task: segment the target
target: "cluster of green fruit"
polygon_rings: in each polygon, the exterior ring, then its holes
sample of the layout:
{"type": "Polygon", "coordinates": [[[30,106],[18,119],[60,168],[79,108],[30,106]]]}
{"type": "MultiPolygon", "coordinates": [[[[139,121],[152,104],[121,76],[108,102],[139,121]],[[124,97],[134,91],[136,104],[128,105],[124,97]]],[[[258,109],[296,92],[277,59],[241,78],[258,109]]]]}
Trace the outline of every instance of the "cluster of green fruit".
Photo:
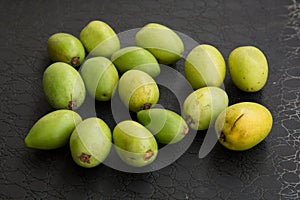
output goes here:
{"type": "MultiPolygon", "coordinates": [[[[223,56],[216,48],[210,45],[199,45],[190,52],[186,59],[184,68],[186,77],[195,91],[186,98],[183,107],[183,117],[170,110],[152,107],[159,101],[159,90],[154,78],[160,74],[160,64],[172,64],[181,59],[184,51],[184,45],[181,39],[174,31],[163,25],[151,23],[139,30],[135,36],[136,46],[121,48],[119,38],[110,26],[103,22],[94,20],[81,30],[80,40],[70,34],[64,33],[57,33],[51,36],[48,41],[48,54],[53,63],[45,71],[43,77],[43,87],[45,95],[50,105],[57,110],[45,115],[34,124],[25,139],[26,146],[41,149],[52,149],[61,147],[69,143],[73,159],[79,165],[87,168],[96,166],[105,160],[114,144],[116,151],[122,160],[129,165],[136,167],[146,166],[154,161],[158,152],[157,142],[164,144],[171,144],[181,141],[189,131],[189,127],[198,130],[206,130],[214,120],[219,140],[225,147],[235,150],[244,150],[253,147],[266,137],[272,126],[272,117],[269,111],[263,106],[256,103],[244,102],[228,107],[228,95],[220,87],[225,78],[226,66],[223,56]],[[117,124],[112,132],[105,122],[101,118],[93,117],[82,120],[81,116],[74,111],[82,105],[86,96],[86,89],[92,97],[99,101],[107,101],[111,99],[117,89],[121,100],[130,111],[137,113],[137,122],[132,120],[126,120],[117,124]],[[85,50],[93,57],[86,59],[85,50]],[[80,71],[75,69],[80,66],[80,71]]],[[[266,83],[268,72],[268,65],[265,57],[261,51],[254,47],[247,46],[235,49],[230,55],[228,61],[230,73],[233,81],[241,90],[252,92],[260,90],[266,83]]]]}

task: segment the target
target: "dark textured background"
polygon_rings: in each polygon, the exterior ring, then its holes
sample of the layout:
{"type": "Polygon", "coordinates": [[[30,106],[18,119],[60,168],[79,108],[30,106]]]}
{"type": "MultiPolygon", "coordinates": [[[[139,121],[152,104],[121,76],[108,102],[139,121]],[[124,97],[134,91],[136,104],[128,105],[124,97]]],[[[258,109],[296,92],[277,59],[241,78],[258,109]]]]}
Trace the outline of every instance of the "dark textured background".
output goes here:
{"type": "MultiPolygon", "coordinates": [[[[145,199],[300,199],[299,171],[300,167],[299,135],[300,131],[300,27],[299,0],[256,0],[248,1],[230,0],[226,1],[216,0],[196,0],[184,2],[180,0],[140,1],[78,1],[36,1],[28,0],[16,1],[0,0],[0,90],[1,96],[0,119],[0,171],[0,199],[7,199],[145,199]],[[268,137],[253,149],[243,152],[232,152],[217,144],[211,153],[203,159],[198,159],[198,152],[203,140],[205,133],[198,134],[189,150],[174,163],[158,171],[141,174],[131,174],[117,171],[102,165],[92,169],[84,169],[74,165],[67,147],[51,151],[41,151],[25,148],[23,142],[24,137],[37,119],[52,110],[45,100],[41,85],[43,71],[50,63],[46,50],[46,42],[49,36],[56,32],[66,32],[79,36],[79,31],[92,19],[99,19],[107,22],[118,32],[140,27],[150,22],[159,22],[188,35],[200,43],[209,43],[217,47],[227,60],[230,51],[241,45],[256,45],[267,55],[270,71],[268,83],[262,91],[254,94],[246,94],[235,89],[227,75],[225,84],[230,100],[230,104],[242,101],[251,101],[260,102],[271,110],[274,118],[274,126],[268,137]]],[[[105,111],[100,111],[98,115],[105,118],[105,111]]],[[[182,62],[175,67],[182,70],[182,62]]],[[[172,107],[172,102],[165,106],[172,107]]]]}

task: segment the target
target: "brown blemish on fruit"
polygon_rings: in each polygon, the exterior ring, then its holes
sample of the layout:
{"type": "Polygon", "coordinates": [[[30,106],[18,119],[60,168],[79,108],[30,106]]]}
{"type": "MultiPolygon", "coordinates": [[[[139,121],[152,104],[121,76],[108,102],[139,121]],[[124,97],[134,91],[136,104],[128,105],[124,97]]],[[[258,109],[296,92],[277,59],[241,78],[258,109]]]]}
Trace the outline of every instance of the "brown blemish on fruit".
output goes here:
{"type": "Polygon", "coordinates": [[[183,131],[184,135],[187,135],[189,131],[189,130],[188,126],[185,126],[184,129],[184,133],[183,131]]]}
{"type": "Polygon", "coordinates": [[[146,152],[144,156],[144,160],[146,161],[150,159],[154,154],[154,152],[150,149],[147,151],[146,152]]]}
{"type": "Polygon", "coordinates": [[[219,138],[220,141],[225,142],[226,142],[226,137],[224,133],[222,132],[221,131],[219,138]]]}
{"type": "Polygon", "coordinates": [[[79,158],[81,162],[90,164],[90,159],[91,155],[86,154],[82,152],[80,156],[77,157],[79,158]]]}
{"type": "Polygon", "coordinates": [[[232,131],[233,129],[236,125],[237,121],[239,121],[244,115],[245,114],[242,114],[234,121],[233,125],[230,130],[232,131]]]}
{"type": "Polygon", "coordinates": [[[74,67],[78,66],[78,65],[80,62],[80,57],[73,57],[70,62],[70,64],[74,67]]]}
{"type": "Polygon", "coordinates": [[[141,105],[141,110],[146,110],[151,108],[152,104],[151,103],[148,103],[144,104],[142,107],[141,105]]]}
{"type": "Polygon", "coordinates": [[[189,115],[188,114],[185,118],[185,120],[188,125],[195,124],[195,123],[191,116],[189,115]]]}
{"type": "Polygon", "coordinates": [[[67,106],[68,109],[71,110],[77,106],[77,105],[76,101],[69,101],[68,105],[67,106]]]}

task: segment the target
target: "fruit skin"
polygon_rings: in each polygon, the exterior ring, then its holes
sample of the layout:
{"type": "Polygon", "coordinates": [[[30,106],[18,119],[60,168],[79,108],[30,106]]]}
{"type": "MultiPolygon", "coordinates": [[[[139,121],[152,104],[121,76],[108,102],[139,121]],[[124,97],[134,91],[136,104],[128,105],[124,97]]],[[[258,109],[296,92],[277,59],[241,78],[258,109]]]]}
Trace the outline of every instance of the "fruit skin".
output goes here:
{"type": "Polygon", "coordinates": [[[126,47],[119,50],[114,53],[111,58],[112,61],[115,65],[120,73],[123,73],[131,69],[134,69],[143,71],[147,73],[152,77],[156,77],[160,72],[160,67],[155,57],[148,51],[142,48],[134,46],[129,46],[131,47],[126,47]]]}
{"type": "Polygon", "coordinates": [[[153,78],[151,76],[144,72],[139,70],[129,70],[122,75],[119,81],[118,88],[119,95],[122,101],[129,109],[130,110],[134,112],[137,112],[141,110],[150,108],[150,107],[158,102],[159,96],[159,90],[157,85],[153,78]]]}
{"type": "Polygon", "coordinates": [[[84,81],[87,89],[88,91],[96,100],[101,101],[105,101],[110,100],[115,89],[117,85],[119,78],[118,72],[114,65],[111,61],[104,57],[94,57],[85,61],[81,68],[81,74],[84,81]]]}
{"type": "Polygon", "coordinates": [[[114,31],[109,25],[102,21],[96,20],[92,20],[94,21],[89,22],[82,30],[80,33],[80,39],[86,49],[91,55],[96,56],[103,56],[108,58],[116,51],[120,49],[120,42],[118,37],[114,31]]]}
{"type": "Polygon", "coordinates": [[[225,147],[232,150],[241,151],[249,149],[253,147],[259,143],[268,135],[271,130],[273,121],[272,116],[269,110],[265,107],[257,103],[251,102],[242,102],[230,106],[220,114],[216,120],[215,129],[219,139],[219,142],[225,147]]]}
{"type": "Polygon", "coordinates": [[[49,113],[40,118],[33,126],[25,138],[24,142],[27,147],[45,150],[55,149],[64,146],[68,143],[70,136],[76,125],[80,123],[82,119],[81,119],[80,115],[73,111],[69,110],[58,110],[49,113]]]}
{"type": "Polygon", "coordinates": [[[110,129],[106,123],[102,119],[94,117],[86,119],[77,125],[70,138],[70,148],[72,157],[76,164],[83,167],[87,168],[91,168],[96,166],[103,162],[106,158],[110,152],[112,144],[112,137],[110,129]]]}
{"type": "Polygon", "coordinates": [[[157,59],[159,63],[166,64],[172,64],[176,62],[181,58],[184,51],[184,45],[181,39],[174,31],[167,27],[163,25],[155,23],[149,23],[142,28],[136,35],[135,39],[136,45],[144,48],[150,51],[157,59]]]}
{"type": "Polygon", "coordinates": [[[192,128],[196,130],[204,130],[209,128],[210,123],[214,122],[217,117],[228,105],[228,97],[225,91],[217,87],[204,87],[195,91],[188,96],[184,102],[183,107],[183,117],[189,125],[192,128]]]}
{"type": "Polygon", "coordinates": [[[129,120],[126,120],[121,122],[114,128],[113,133],[113,140],[116,147],[117,153],[122,160],[129,165],[136,167],[140,167],[148,165],[154,161],[157,155],[158,151],[158,146],[156,141],[153,135],[147,129],[137,122],[129,120]]]}
{"type": "Polygon", "coordinates": [[[185,121],[181,116],[174,112],[170,110],[158,108],[151,108],[151,109],[139,111],[137,114],[138,121],[148,129],[152,133],[159,143],[166,144],[170,144],[178,142],[182,140],[188,132],[189,130],[188,126],[185,121]]]}
{"type": "Polygon", "coordinates": [[[226,64],[224,59],[221,53],[214,47],[205,43],[194,48],[188,55],[186,59],[184,67],[185,73],[187,79],[190,83],[194,90],[206,86],[213,86],[220,87],[223,82],[225,78],[226,72],[226,64]]]}
{"type": "Polygon", "coordinates": [[[262,89],[266,83],[268,76],[268,63],[266,58],[264,54],[257,48],[253,46],[243,46],[235,49],[230,53],[228,60],[228,65],[231,78],[234,84],[241,90],[247,92],[256,92],[262,89]]]}
{"type": "Polygon", "coordinates": [[[47,48],[48,54],[51,60],[55,62],[64,62],[69,64],[73,66],[73,67],[77,67],[84,61],[85,57],[85,51],[84,47],[79,39],[72,35],[67,33],[55,33],[49,37],[47,44],[47,48]]]}
{"type": "Polygon", "coordinates": [[[80,75],[77,70],[75,70],[72,66],[62,62],[57,62],[50,65],[45,71],[43,77],[43,88],[46,98],[51,106],[56,109],[76,109],[80,107],[84,101],[86,94],[85,86],[83,81],[80,75]]]}

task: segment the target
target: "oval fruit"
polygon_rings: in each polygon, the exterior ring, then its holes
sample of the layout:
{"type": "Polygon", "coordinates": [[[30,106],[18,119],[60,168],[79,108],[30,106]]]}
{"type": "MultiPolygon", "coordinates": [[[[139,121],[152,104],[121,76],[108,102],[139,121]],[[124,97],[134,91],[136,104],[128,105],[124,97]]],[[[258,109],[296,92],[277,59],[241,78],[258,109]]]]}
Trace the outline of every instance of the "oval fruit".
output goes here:
{"type": "Polygon", "coordinates": [[[104,121],[99,118],[92,117],[86,119],[77,125],[70,138],[70,148],[73,160],[80,166],[87,168],[95,167],[105,160],[110,152],[112,144],[112,137],[110,129],[104,121]]]}
{"type": "Polygon", "coordinates": [[[184,67],[185,73],[187,79],[190,83],[194,90],[206,86],[214,86],[219,87],[223,83],[226,73],[226,65],[223,57],[221,53],[214,47],[206,44],[202,44],[194,48],[188,55],[186,59],[184,67]]]}
{"type": "Polygon", "coordinates": [[[143,47],[151,52],[155,56],[159,63],[166,64],[172,64],[181,59],[182,55],[184,51],[184,45],[181,39],[174,31],[167,27],[163,25],[155,23],[149,23],[142,28],[136,35],[135,39],[137,46],[143,47]]]}
{"type": "Polygon", "coordinates": [[[228,105],[228,97],[225,91],[217,87],[204,87],[195,91],[188,96],[184,102],[183,109],[183,114],[184,118],[191,128],[198,130],[204,130],[209,128],[210,123],[214,122],[217,117],[228,105]]]}
{"type": "Polygon", "coordinates": [[[111,61],[104,57],[94,57],[85,61],[81,69],[81,74],[84,81],[87,89],[92,96],[97,100],[101,101],[105,101],[110,100],[115,89],[117,85],[119,78],[118,72],[114,65],[111,61]]]}
{"type": "Polygon", "coordinates": [[[264,54],[257,48],[253,46],[243,46],[235,49],[230,53],[228,60],[228,65],[231,78],[234,84],[241,90],[247,92],[256,92],[262,89],[267,81],[268,75],[268,63],[266,58],[264,54]]]}
{"type": "Polygon", "coordinates": [[[118,37],[114,31],[109,25],[102,21],[96,20],[92,20],[94,21],[89,22],[82,30],[80,33],[80,39],[83,44],[89,53],[94,56],[100,56],[109,57],[116,51],[120,49],[120,42],[118,37]]]}
{"type": "Polygon", "coordinates": [[[37,121],[30,130],[26,137],[24,141],[26,146],[32,148],[47,150],[51,149],[55,149],[63,146],[67,144],[69,140],[71,134],[77,124],[81,122],[81,118],[80,115],[73,111],[69,110],[58,110],[49,113],[44,116],[37,121]]]}
{"type": "Polygon", "coordinates": [[[158,108],[151,108],[153,109],[143,110],[138,112],[137,115],[138,121],[143,125],[149,130],[150,130],[159,143],[166,144],[170,144],[178,142],[182,140],[188,132],[189,130],[188,126],[185,121],[181,116],[174,112],[170,110],[158,108]]]}
{"type": "Polygon", "coordinates": [[[84,60],[85,56],[85,51],[84,47],[79,39],[72,35],[67,33],[58,33],[51,35],[48,40],[47,45],[48,54],[51,60],[55,62],[64,62],[69,64],[75,67],[79,66],[84,60]]]}
{"type": "Polygon", "coordinates": [[[85,86],[83,81],[80,75],[77,70],[75,70],[72,66],[62,62],[57,62],[50,65],[45,71],[43,77],[43,88],[46,98],[51,106],[56,109],[76,109],[80,107],[84,101],[86,93],[85,86]]]}
{"type": "Polygon", "coordinates": [[[129,70],[122,75],[119,81],[118,87],[119,95],[122,101],[129,109],[130,110],[134,112],[137,112],[144,109],[148,109],[153,105],[157,103],[159,98],[159,90],[157,85],[153,78],[151,76],[144,72],[139,70],[129,70]]]}
{"type": "Polygon", "coordinates": [[[253,147],[259,143],[268,135],[271,130],[273,121],[272,116],[269,110],[265,107],[257,103],[249,102],[242,102],[230,106],[219,115],[216,121],[215,125],[215,129],[218,136],[219,142],[225,147],[229,149],[234,150],[240,151],[249,149],[253,147]]]}
{"type": "Polygon", "coordinates": [[[113,54],[111,59],[112,61],[115,65],[120,73],[123,73],[131,69],[134,69],[143,71],[149,74],[150,76],[155,77],[160,73],[160,67],[155,57],[148,51],[142,48],[133,46],[129,46],[131,47],[126,47],[121,49],[117,51],[113,54]]]}
{"type": "Polygon", "coordinates": [[[113,140],[116,147],[117,153],[123,161],[129,165],[136,167],[140,167],[148,165],[154,161],[157,155],[158,149],[157,143],[153,135],[144,127],[140,124],[134,121],[127,120],[121,122],[114,128],[113,133],[113,140]]]}

